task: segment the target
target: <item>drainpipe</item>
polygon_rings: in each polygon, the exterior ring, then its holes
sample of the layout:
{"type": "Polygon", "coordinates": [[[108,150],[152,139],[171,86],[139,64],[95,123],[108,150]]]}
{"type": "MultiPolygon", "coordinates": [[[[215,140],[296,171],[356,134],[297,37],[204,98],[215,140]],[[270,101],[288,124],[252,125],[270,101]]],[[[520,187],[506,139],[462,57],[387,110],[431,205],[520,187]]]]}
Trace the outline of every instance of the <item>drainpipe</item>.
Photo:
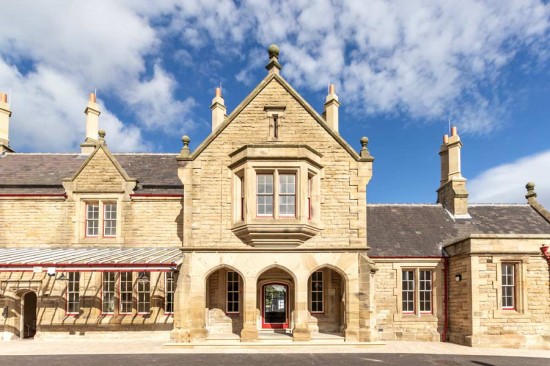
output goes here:
{"type": "Polygon", "coordinates": [[[441,337],[441,342],[447,342],[448,328],[448,302],[449,294],[448,296],[449,282],[449,256],[445,249],[441,249],[444,255],[444,266],[443,270],[444,274],[444,290],[443,296],[444,318],[444,322],[443,331],[441,337]]]}

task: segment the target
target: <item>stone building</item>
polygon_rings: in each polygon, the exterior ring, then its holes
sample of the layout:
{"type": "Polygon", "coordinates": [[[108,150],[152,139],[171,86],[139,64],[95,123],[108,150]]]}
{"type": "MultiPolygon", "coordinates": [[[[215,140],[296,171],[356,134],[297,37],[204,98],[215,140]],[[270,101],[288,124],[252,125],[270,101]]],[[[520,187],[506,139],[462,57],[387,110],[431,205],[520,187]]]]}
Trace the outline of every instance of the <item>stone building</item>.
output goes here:
{"type": "Polygon", "coordinates": [[[15,153],[10,145],[8,129],[11,112],[5,94],[0,99],[0,258],[0,328],[5,339],[58,336],[131,336],[139,331],[175,342],[201,342],[214,339],[258,341],[269,332],[305,342],[329,335],[350,343],[389,340],[449,341],[474,346],[496,346],[550,348],[550,309],[549,254],[545,246],[550,240],[550,214],[537,202],[533,184],[529,184],[526,205],[469,205],[466,181],[461,175],[460,152],[462,144],[455,127],[441,145],[441,178],[435,204],[368,204],[366,194],[374,160],[367,147],[368,138],[361,138],[358,152],[338,135],[340,102],[331,85],[322,115],[313,109],[280,74],[279,49],[271,45],[266,76],[228,116],[219,88],[212,102],[212,133],[192,152],[189,148],[190,137],[182,137],[183,149],[177,154],[111,153],[99,124],[100,110],[92,93],[86,110],[86,137],[78,154],[15,153]]]}

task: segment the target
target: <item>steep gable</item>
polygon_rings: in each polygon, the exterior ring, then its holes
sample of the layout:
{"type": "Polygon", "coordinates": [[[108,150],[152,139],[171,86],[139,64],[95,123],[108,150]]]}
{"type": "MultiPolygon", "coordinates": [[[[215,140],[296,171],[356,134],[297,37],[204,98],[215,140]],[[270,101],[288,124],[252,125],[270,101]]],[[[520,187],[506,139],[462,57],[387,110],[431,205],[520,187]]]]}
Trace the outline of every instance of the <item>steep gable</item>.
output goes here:
{"type": "Polygon", "coordinates": [[[136,180],[130,177],[107,148],[100,144],[70,179],[65,180],[67,190],[74,192],[126,192],[130,187],[130,192],[135,186],[136,180]]]}

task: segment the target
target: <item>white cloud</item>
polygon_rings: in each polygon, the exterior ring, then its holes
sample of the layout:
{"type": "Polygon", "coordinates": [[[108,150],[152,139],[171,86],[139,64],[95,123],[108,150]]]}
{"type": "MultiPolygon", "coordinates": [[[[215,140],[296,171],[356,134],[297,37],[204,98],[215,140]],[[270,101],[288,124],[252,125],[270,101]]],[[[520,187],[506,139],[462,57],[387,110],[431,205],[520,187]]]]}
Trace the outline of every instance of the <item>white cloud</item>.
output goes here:
{"type": "MultiPolygon", "coordinates": [[[[180,101],[175,98],[176,80],[156,62],[148,73],[146,60],[159,52],[161,41],[157,32],[149,23],[150,19],[140,14],[143,4],[131,2],[127,4],[109,1],[77,2],[58,1],[42,2],[18,1],[3,4],[2,11],[7,15],[0,24],[0,59],[5,73],[10,73],[11,77],[0,78],[0,89],[12,88],[17,99],[13,106],[12,136],[22,135],[24,141],[11,139],[14,145],[26,149],[46,151],[59,150],[74,150],[83,139],[82,112],[87,94],[97,88],[100,94],[121,103],[127,112],[135,114],[136,126],[125,125],[111,112],[105,109],[100,119],[100,128],[107,128],[109,146],[114,150],[151,149],[150,145],[143,143],[141,136],[141,129],[177,127],[189,129],[193,127],[191,111],[195,104],[192,97],[180,101]],[[58,136],[43,136],[42,128],[46,120],[58,136]]],[[[149,3],[147,10],[153,17],[173,8],[172,2],[149,3]]]]}
{"type": "Polygon", "coordinates": [[[497,166],[482,173],[468,182],[468,188],[470,192],[470,201],[480,203],[494,202],[511,203],[526,203],[525,197],[526,191],[525,186],[527,182],[532,182],[536,183],[535,191],[538,193],[538,201],[547,208],[550,208],[550,165],[550,150],[538,154],[525,157],[510,163],[497,166]]]}
{"type": "MultiPolygon", "coordinates": [[[[86,93],[71,79],[50,68],[40,65],[36,70],[23,76],[15,67],[8,66],[0,57],[0,80],[7,85],[13,85],[9,101],[12,112],[10,123],[10,145],[17,151],[78,151],[78,145],[84,140],[85,130],[85,116],[83,112],[86,105],[86,93]]],[[[101,106],[102,113],[100,117],[101,127],[108,131],[107,141],[114,151],[142,151],[152,149],[142,141],[140,130],[133,126],[125,125],[105,107],[101,106]]]]}
{"type": "MultiPolygon", "coordinates": [[[[421,120],[453,118],[464,132],[486,133],[495,127],[506,113],[507,100],[490,92],[500,86],[503,71],[519,52],[525,52],[544,65],[548,58],[550,5],[534,0],[481,1],[477,0],[448,1],[402,0],[336,1],[280,0],[267,2],[259,0],[161,0],[152,2],[143,0],[74,2],[58,0],[39,2],[24,0],[7,2],[1,8],[6,15],[0,25],[0,58],[16,79],[0,79],[0,88],[26,89],[17,97],[23,112],[14,110],[13,124],[25,127],[26,145],[35,148],[68,149],[80,140],[79,128],[63,132],[70,142],[52,138],[42,139],[36,127],[29,124],[37,118],[29,106],[41,98],[48,101],[49,111],[55,110],[60,127],[74,125],[76,114],[66,112],[77,106],[71,105],[95,88],[122,105],[122,110],[135,116],[134,134],[125,134],[138,140],[140,129],[189,130],[194,126],[193,113],[196,103],[192,97],[179,99],[175,96],[180,83],[163,65],[178,62],[193,62],[200,72],[210,66],[196,63],[194,51],[213,60],[228,58],[241,61],[242,69],[234,75],[239,82],[250,83],[249,71],[262,67],[266,60],[258,56],[258,45],[280,44],[283,75],[298,87],[324,91],[328,82],[336,83],[340,98],[348,108],[358,108],[358,112],[381,113],[403,112],[421,120]],[[165,55],[162,48],[169,43],[177,49],[174,53],[165,55]]],[[[144,146],[140,140],[123,146],[144,146]]],[[[122,122],[118,131],[125,131],[122,122]]]]}
{"type": "MultiPolygon", "coordinates": [[[[222,42],[224,50],[241,47],[244,42],[250,43],[250,38],[265,45],[276,41],[281,47],[281,61],[284,66],[283,74],[299,87],[320,90],[324,89],[330,80],[339,84],[338,91],[347,106],[362,106],[360,112],[383,113],[400,111],[419,119],[446,119],[449,114],[465,132],[486,133],[498,125],[506,111],[505,106],[507,101],[486,92],[500,86],[503,69],[514,59],[517,52],[531,51],[530,57],[547,58],[548,37],[550,6],[536,0],[510,0],[503,2],[468,0],[449,2],[415,0],[398,0],[390,2],[384,0],[331,2],[327,0],[313,2],[304,0],[273,1],[245,0],[237,7],[231,7],[231,19],[208,4],[200,6],[195,2],[183,7],[172,27],[172,31],[184,33],[191,24],[197,29],[201,28],[215,41],[219,41],[220,25],[212,20],[222,19],[227,21],[222,42]],[[243,33],[247,34],[247,39],[241,38],[243,33]]],[[[245,82],[245,76],[253,62],[249,61],[237,76],[237,80],[245,82]]],[[[248,58],[258,57],[255,49],[249,53],[248,58]]],[[[188,44],[195,44],[192,37],[188,44]]]]}

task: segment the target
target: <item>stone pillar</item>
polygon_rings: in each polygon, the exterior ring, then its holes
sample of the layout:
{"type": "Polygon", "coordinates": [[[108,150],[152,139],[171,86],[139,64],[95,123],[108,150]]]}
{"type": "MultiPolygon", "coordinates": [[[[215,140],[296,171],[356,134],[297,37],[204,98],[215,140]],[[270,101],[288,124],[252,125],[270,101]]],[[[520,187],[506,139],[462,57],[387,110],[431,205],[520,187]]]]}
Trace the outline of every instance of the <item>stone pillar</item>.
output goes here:
{"type": "Polygon", "coordinates": [[[258,339],[257,318],[257,307],[256,303],[257,295],[257,285],[255,277],[248,277],[244,279],[243,308],[243,328],[241,332],[241,341],[254,341],[258,339]]]}
{"type": "Polygon", "coordinates": [[[178,282],[175,293],[174,314],[174,328],[171,333],[171,338],[172,342],[185,343],[200,341],[204,341],[206,337],[205,310],[206,307],[205,280],[203,271],[195,271],[199,273],[193,273],[193,253],[186,253],[182,269],[178,277],[178,282]]]}
{"type": "Polygon", "coordinates": [[[294,326],[293,333],[293,341],[307,341],[311,339],[311,334],[308,326],[308,322],[310,314],[308,308],[308,279],[307,274],[296,273],[295,294],[295,307],[293,313],[294,326]]]}

